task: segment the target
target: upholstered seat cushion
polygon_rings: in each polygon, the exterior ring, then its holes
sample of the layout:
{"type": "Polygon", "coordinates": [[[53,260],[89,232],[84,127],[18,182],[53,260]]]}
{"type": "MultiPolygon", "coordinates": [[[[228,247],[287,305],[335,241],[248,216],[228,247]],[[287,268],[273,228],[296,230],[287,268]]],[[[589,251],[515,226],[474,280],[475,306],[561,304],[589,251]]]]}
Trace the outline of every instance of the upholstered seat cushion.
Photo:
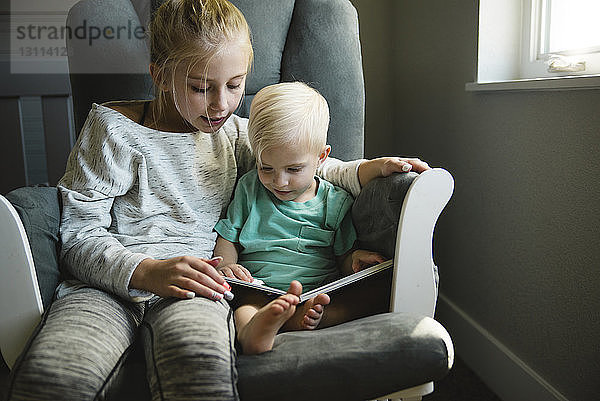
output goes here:
{"type": "Polygon", "coordinates": [[[385,313],[364,318],[340,325],[320,330],[278,334],[273,351],[257,356],[243,356],[238,358],[239,379],[238,387],[243,400],[303,400],[316,399],[339,400],[366,400],[442,378],[448,371],[448,352],[443,338],[448,335],[444,328],[433,319],[398,313],[385,313]]]}

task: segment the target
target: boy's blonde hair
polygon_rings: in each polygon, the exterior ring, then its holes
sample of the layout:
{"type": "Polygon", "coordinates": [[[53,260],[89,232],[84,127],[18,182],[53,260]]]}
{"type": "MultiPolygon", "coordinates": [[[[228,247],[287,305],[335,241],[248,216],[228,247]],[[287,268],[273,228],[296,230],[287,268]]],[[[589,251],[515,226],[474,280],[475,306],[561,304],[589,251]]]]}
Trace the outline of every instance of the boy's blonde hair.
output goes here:
{"type": "Polygon", "coordinates": [[[278,146],[288,146],[301,147],[312,153],[319,155],[324,149],[326,145],[329,122],[329,108],[326,100],[318,91],[301,82],[287,82],[268,86],[260,90],[255,96],[251,104],[248,131],[250,145],[257,161],[260,166],[262,153],[270,148],[278,146]]]}
{"type": "MultiPolygon", "coordinates": [[[[150,56],[156,70],[156,75],[162,83],[174,88],[174,78],[176,69],[181,65],[188,64],[188,71],[197,63],[204,63],[208,66],[211,59],[222,51],[228,44],[238,42],[245,46],[248,56],[248,72],[252,66],[253,54],[250,29],[244,16],[233,4],[226,0],[166,0],[155,12],[149,26],[151,47],[150,56]]],[[[164,106],[164,94],[160,87],[154,87],[160,113],[164,106]]]]}

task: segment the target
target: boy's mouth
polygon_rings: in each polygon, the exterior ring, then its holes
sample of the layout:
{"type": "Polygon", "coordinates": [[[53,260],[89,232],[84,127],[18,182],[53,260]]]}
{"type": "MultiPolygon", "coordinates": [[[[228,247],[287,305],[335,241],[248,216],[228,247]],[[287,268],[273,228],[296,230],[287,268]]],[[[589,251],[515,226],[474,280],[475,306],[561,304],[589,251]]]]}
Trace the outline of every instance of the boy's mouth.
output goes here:
{"type": "Polygon", "coordinates": [[[284,191],[282,190],[278,190],[274,188],[273,189],[273,190],[276,194],[281,195],[283,196],[288,194],[292,192],[291,190],[284,191]]]}

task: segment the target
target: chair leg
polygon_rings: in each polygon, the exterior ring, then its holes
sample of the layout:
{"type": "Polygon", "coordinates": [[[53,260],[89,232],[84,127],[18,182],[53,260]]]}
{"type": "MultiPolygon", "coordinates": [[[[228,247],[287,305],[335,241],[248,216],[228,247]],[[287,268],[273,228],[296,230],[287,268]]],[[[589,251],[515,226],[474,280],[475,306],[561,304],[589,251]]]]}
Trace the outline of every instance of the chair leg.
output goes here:
{"type": "Polygon", "coordinates": [[[386,400],[393,401],[421,401],[423,396],[432,393],[434,390],[434,386],[433,382],[429,382],[424,384],[410,388],[399,391],[392,394],[389,394],[378,399],[377,401],[382,401],[386,400]]]}

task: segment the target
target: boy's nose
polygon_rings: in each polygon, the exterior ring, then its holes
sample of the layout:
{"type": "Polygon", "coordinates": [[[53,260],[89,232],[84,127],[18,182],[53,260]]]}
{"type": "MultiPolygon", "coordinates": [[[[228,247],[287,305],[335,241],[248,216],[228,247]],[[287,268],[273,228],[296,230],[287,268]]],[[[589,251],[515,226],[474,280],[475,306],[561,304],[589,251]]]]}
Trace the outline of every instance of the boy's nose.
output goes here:
{"type": "Polygon", "coordinates": [[[276,172],[274,176],[274,180],[273,181],[275,185],[281,188],[282,187],[286,186],[288,183],[287,175],[285,173],[277,172],[276,172]]]}

